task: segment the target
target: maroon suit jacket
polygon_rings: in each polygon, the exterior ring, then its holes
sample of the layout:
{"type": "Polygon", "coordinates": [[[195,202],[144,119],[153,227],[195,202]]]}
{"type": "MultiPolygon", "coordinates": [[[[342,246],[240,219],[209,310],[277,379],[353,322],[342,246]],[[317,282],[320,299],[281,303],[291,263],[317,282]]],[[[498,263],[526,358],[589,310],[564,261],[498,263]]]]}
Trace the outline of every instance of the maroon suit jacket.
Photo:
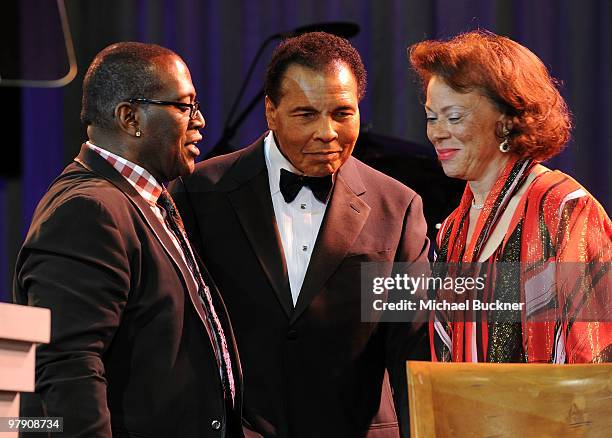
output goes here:
{"type": "MultiPolygon", "coordinates": [[[[121,175],[96,153],[83,146],[77,162],[70,164],[53,183],[38,205],[25,242],[18,257],[13,297],[17,303],[50,308],[52,312],[51,343],[37,347],[36,392],[41,396],[47,416],[64,416],[64,436],[95,437],[205,437],[242,436],[241,432],[226,435],[228,425],[240,424],[240,409],[230,409],[224,401],[218,367],[203,320],[203,312],[186,264],[149,205],[121,175]]],[[[239,393],[241,386],[241,372],[230,325],[224,305],[207,273],[204,278],[211,288],[216,307],[232,350],[239,393]]]]}
{"type": "Polygon", "coordinates": [[[173,182],[171,189],[191,238],[218,285],[233,322],[244,371],[244,418],[253,430],[266,437],[399,437],[397,411],[406,435],[409,429],[407,400],[405,359],[429,359],[425,324],[360,322],[360,267],[362,262],[426,261],[428,242],[420,197],[407,187],[351,157],[339,170],[297,303],[293,306],[282,248],[275,219],[263,149],[263,138],[245,149],[200,163],[192,176],[173,182]],[[395,409],[388,377],[394,389],[395,409]]]}

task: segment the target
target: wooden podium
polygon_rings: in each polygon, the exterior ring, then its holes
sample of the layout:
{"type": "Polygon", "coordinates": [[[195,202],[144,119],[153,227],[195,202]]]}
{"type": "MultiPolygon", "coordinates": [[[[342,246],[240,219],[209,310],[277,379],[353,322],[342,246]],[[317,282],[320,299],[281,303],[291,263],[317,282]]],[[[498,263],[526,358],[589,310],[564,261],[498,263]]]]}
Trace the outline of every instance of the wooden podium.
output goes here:
{"type": "Polygon", "coordinates": [[[550,437],[577,438],[610,438],[612,430],[612,363],[580,364],[500,363],[438,363],[409,361],[407,365],[411,430],[411,438],[482,437],[550,437]]]}
{"type": "MultiPolygon", "coordinates": [[[[37,343],[46,343],[50,342],[51,314],[50,309],[33,307],[4,303],[0,303],[0,417],[19,417],[19,392],[33,392],[35,388],[35,352],[37,343]]],[[[1,433],[1,437],[6,438],[18,436],[18,432],[1,433]]]]}

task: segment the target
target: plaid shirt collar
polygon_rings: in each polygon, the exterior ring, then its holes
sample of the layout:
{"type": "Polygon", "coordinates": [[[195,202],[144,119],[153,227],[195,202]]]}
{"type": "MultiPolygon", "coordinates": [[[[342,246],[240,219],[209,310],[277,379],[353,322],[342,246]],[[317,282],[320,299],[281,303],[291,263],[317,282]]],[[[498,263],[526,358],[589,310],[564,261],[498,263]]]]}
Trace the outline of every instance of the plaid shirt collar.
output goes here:
{"type": "Polygon", "coordinates": [[[163,188],[156,180],[146,169],[115,154],[99,147],[88,141],[85,143],[90,149],[97,153],[116,169],[136,190],[151,206],[155,206],[159,197],[162,192],[163,188]]]}

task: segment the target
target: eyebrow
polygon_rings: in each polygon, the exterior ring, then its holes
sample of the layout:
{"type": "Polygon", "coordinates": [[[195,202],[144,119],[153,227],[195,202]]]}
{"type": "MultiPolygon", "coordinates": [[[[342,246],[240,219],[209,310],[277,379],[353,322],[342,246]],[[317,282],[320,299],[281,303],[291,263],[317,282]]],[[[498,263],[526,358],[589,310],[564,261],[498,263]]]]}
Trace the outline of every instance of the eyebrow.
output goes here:
{"type": "Polygon", "coordinates": [[[188,93],[177,97],[177,101],[179,101],[183,99],[189,99],[191,103],[192,103],[198,99],[196,99],[197,95],[194,91],[194,93],[188,93]]]}
{"type": "MultiPolygon", "coordinates": [[[[313,107],[309,106],[299,106],[294,108],[290,111],[293,113],[298,112],[318,112],[318,110],[313,107]]],[[[354,107],[350,105],[344,105],[337,107],[332,111],[344,111],[348,110],[355,111],[354,107]]]]}
{"type": "Polygon", "coordinates": [[[348,105],[345,105],[337,107],[334,111],[349,110],[354,110],[356,109],[352,106],[348,105]]]}
{"type": "Polygon", "coordinates": [[[292,114],[294,112],[316,112],[316,110],[314,107],[308,106],[298,106],[300,107],[296,107],[291,110],[292,114]]]}
{"type": "MultiPolygon", "coordinates": [[[[459,109],[465,109],[467,108],[461,105],[449,105],[444,107],[439,111],[443,113],[453,108],[456,107],[459,109]]],[[[427,110],[434,112],[431,108],[426,105],[424,105],[424,108],[427,110]]]]}

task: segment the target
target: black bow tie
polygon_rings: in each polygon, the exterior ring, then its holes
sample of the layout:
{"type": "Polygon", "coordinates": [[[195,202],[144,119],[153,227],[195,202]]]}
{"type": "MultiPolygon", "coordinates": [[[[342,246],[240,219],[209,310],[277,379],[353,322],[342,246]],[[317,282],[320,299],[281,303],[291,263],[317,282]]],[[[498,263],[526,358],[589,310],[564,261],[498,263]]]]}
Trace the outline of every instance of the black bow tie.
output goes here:
{"type": "Polygon", "coordinates": [[[320,202],[325,203],[332,187],[332,174],[322,177],[303,176],[295,174],[285,169],[281,169],[280,180],[279,186],[284,199],[287,203],[291,203],[297,196],[302,187],[306,186],[306,187],[310,188],[314,195],[320,202]]]}

